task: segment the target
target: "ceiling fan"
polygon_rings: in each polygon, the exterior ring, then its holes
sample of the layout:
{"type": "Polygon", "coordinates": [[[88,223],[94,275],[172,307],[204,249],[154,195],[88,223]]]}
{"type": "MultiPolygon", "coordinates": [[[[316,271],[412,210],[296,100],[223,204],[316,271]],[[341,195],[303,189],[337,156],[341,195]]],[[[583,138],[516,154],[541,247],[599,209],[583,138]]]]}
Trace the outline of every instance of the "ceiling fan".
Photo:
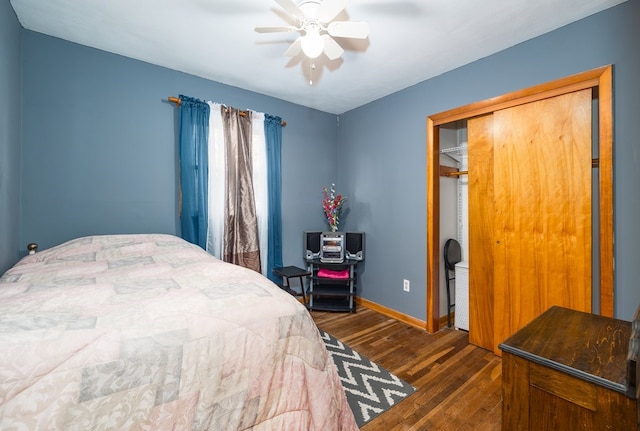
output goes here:
{"type": "Polygon", "coordinates": [[[369,33],[369,26],[367,22],[347,21],[334,21],[337,15],[346,8],[348,0],[302,0],[297,4],[292,0],[275,0],[296,22],[297,26],[292,25],[276,27],[256,27],[255,31],[259,33],[288,32],[298,31],[302,33],[286,51],[285,55],[291,57],[297,56],[301,52],[311,59],[319,57],[323,52],[331,60],[335,60],[343,54],[344,50],[333,38],[350,38],[365,39],[369,33]]]}

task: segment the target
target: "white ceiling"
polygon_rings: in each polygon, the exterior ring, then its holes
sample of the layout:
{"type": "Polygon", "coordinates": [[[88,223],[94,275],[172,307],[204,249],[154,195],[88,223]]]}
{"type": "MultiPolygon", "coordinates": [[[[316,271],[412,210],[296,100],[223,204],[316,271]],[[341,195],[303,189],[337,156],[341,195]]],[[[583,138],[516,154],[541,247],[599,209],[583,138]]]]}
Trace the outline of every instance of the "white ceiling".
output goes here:
{"type": "Polygon", "coordinates": [[[316,67],[311,76],[308,59],[284,57],[284,53],[299,33],[257,34],[254,26],[280,26],[290,24],[283,9],[272,0],[10,0],[22,26],[27,29],[278,98],[333,114],[340,114],[382,97],[623,2],[624,0],[352,0],[337,19],[369,22],[371,31],[367,40],[336,39],[346,51],[340,59],[330,61],[323,55],[315,61],[316,67]]]}

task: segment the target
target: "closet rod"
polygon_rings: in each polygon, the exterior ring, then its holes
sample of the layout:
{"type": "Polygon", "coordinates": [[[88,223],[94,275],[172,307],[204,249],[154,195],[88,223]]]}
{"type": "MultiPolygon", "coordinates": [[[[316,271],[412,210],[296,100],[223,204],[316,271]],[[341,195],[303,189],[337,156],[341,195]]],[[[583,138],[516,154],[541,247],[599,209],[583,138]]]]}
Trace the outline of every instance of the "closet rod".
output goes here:
{"type": "MultiPolygon", "coordinates": [[[[168,101],[175,104],[176,106],[180,106],[181,102],[180,98],[172,96],[168,96],[168,101]]],[[[282,121],[281,124],[283,127],[287,125],[286,121],[282,121]]],[[[240,114],[242,116],[246,116],[246,113],[241,111],[240,114]]]]}
{"type": "MultiPolygon", "coordinates": [[[[440,175],[442,176],[449,177],[458,177],[462,175],[468,175],[468,171],[463,171],[451,170],[455,168],[453,168],[445,167],[441,166],[441,171],[440,175]]],[[[599,167],[599,158],[596,158],[592,159],[592,168],[596,168],[599,167]]]]}
{"type": "Polygon", "coordinates": [[[468,171],[457,171],[453,172],[448,172],[443,174],[443,176],[450,177],[458,177],[462,175],[467,175],[468,173],[468,171]]]}

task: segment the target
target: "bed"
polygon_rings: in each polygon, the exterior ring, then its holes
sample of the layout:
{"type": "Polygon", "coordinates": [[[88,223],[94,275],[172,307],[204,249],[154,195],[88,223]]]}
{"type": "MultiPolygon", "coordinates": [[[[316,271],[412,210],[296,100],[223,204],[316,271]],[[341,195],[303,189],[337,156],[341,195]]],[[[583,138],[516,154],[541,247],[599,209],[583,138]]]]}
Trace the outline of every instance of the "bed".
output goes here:
{"type": "Polygon", "coordinates": [[[31,430],[291,430],[358,430],[335,368],[312,319],[303,305],[263,276],[250,270],[223,262],[176,236],[154,234],[150,235],[104,235],[79,238],[23,258],[0,278],[0,429],[31,430]]]}

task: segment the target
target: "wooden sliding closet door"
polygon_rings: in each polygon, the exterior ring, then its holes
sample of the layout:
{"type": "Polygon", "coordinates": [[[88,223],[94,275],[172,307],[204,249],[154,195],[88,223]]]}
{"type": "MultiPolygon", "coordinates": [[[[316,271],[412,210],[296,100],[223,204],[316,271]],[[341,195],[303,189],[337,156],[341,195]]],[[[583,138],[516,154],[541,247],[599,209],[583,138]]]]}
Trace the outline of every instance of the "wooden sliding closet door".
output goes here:
{"type": "Polygon", "coordinates": [[[484,224],[492,228],[492,237],[488,237],[486,231],[478,231],[478,220],[470,217],[470,241],[486,241],[492,243],[493,253],[487,251],[484,259],[493,259],[492,283],[486,282],[489,265],[486,261],[482,270],[472,271],[480,250],[489,245],[469,244],[475,263],[470,265],[470,290],[474,292],[476,284],[484,287],[470,298],[470,305],[492,300],[480,297],[486,295],[493,298],[493,328],[483,316],[470,317],[470,341],[477,337],[475,331],[483,346],[499,354],[498,344],[551,306],[558,305],[591,313],[591,194],[591,151],[592,91],[587,89],[505,109],[469,122],[469,148],[470,214],[481,214],[484,224]],[[492,169],[493,184],[491,212],[471,205],[481,206],[489,197],[486,186],[473,191],[476,154],[487,154],[486,145],[493,140],[493,164],[489,161],[480,162],[480,173],[492,169]],[[473,136],[480,136],[479,145],[485,149],[475,152],[473,136]],[[492,332],[494,337],[490,346],[488,338],[492,332]]]}
{"type": "Polygon", "coordinates": [[[494,198],[494,178],[493,174],[494,142],[493,114],[489,114],[467,120],[468,140],[468,185],[469,237],[469,285],[469,342],[491,351],[494,347],[494,268],[494,221],[495,217],[494,198]]]}

